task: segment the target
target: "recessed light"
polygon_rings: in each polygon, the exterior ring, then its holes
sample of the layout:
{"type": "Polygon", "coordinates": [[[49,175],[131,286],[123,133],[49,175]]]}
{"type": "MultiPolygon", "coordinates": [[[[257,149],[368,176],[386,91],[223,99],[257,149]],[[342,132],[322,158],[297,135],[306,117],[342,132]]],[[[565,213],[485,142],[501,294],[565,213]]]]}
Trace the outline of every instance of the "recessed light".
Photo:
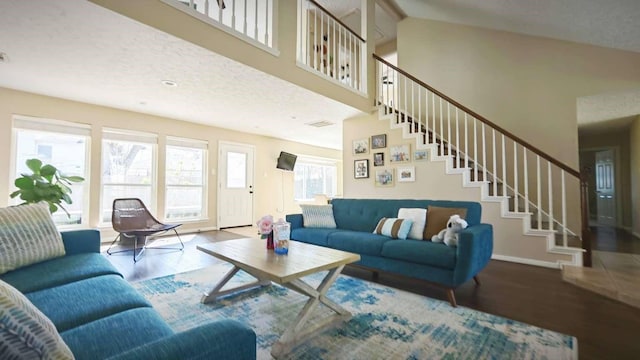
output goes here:
{"type": "Polygon", "coordinates": [[[148,104],[144,101],[140,101],[139,104],[140,105],[144,106],[144,105],[148,104]]]}
{"type": "Polygon", "coordinates": [[[178,85],[175,81],[169,80],[162,80],[161,83],[169,87],[177,87],[178,85]]]}

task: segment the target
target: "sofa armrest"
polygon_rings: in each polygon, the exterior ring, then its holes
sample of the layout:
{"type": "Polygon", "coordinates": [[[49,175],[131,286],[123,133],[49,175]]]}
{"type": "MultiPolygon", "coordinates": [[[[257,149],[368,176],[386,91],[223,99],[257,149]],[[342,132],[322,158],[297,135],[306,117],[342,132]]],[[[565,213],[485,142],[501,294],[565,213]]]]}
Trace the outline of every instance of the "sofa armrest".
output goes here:
{"type": "Polygon", "coordinates": [[[298,228],[302,228],[303,226],[303,218],[302,214],[289,214],[291,215],[286,215],[286,221],[290,223],[291,223],[291,230],[298,228]]]}
{"type": "Polygon", "coordinates": [[[65,248],[66,255],[71,255],[85,253],[100,253],[100,242],[101,240],[99,231],[95,229],[87,229],[85,230],[79,230],[65,231],[61,233],[65,248]]]}
{"type": "MultiPolygon", "coordinates": [[[[256,336],[254,331],[246,325],[232,319],[226,319],[207,324],[154,341],[109,358],[113,360],[133,360],[144,359],[153,360],[194,359],[227,359],[252,360],[256,359],[256,336]]],[[[144,334],[137,334],[143,337],[144,334]]]]}
{"type": "Polygon", "coordinates": [[[458,241],[456,267],[454,273],[454,287],[459,285],[471,279],[487,265],[491,257],[493,248],[493,227],[489,224],[478,224],[463,230],[460,234],[458,241]]]}

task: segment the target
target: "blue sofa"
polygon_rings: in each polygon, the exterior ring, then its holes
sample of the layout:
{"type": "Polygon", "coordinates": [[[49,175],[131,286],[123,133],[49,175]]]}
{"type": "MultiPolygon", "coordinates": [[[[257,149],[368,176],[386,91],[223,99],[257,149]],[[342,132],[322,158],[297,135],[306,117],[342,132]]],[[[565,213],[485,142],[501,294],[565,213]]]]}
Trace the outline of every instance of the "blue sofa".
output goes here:
{"type": "Polygon", "coordinates": [[[331,202],[337,229],[304,227],[302,214],[287,215],[286,220],[291,223],[291,238],[294,240],[355,253],[361,255],[361,260],[354,264],[374,270],[374,277],[378,270],[424,280],[446,288],[448,297],[452,306],[457,306],[453,289],[472,279],[479,285],[477,275],[487,264],[491,258],[493,247],[493,225],[481,223],[481,205],[476,202],[455,201],[364,199],[335,199],[331,202]],[[399,240],[372,233],[381,217],[393,218],[397,217],[399,208],[426,208],[432,206],[467,209],[466,220],[469,226],[460,233],[458,247],[453,247],[425,240],[399,240]]]}
{"type": "Polygon", "coordinates": [[[234,320],[218,321],[176,334],[153,308],[149,302],[132,288],[111,264],[99,252],[100,236],[97,230],[81,230],[62,233],[66,255],[11,271],[0,275],[1,279],[19,290],[53,322],[61,336],[77,359],[256,359],[256,335],[252,329],[234,320]]]}

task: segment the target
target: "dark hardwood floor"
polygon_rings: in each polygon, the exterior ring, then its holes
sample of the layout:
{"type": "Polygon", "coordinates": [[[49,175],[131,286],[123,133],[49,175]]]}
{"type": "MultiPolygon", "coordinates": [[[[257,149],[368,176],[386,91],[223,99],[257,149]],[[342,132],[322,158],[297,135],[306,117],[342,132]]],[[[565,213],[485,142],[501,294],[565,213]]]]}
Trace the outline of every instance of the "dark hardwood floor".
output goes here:
{"type": "MultiPolygon", "coordinates": [[[[579,359],[640,359],[640,310],[562,281],[560,271],[551,269],[498,261],[492,261],[480,274],[481,285],[476,287],[473,281],[469,281],[456,290],[456,297],[459,305],[578,337],[579,359]]],[[[184,235],[185,250],[151,250],[146,252],[138,263],[134,264],[130,252],[105,256],[123,273],[127,280],[136,281],[205,267],[220,261],[196,250],[198,244],[242,237],[227,231],[215,231],[192,235],[184,235]]],[[[421,281],[381,272],[375,281],[379,283],[437,299],[447,301],[444,290],[421,281]]],[[[605,250],[613,246],[634,250],[638,250],[638,244],[631,242],[627,245],[611,245],[611,236],[616,234],[604,229],[597,229],[594,242],[596,249],[605,250]]],[[[374,275],[369,271],[356,267],[346,267],[345,274],[374,282],[374,275]]]]}
{"type": "Polygon", "coordinates": [[[603,226],[592,226],[590,227],[594,241],[593,242],[593,249],[596,250],[614,252],[627,253],[640,254],[640,239],[635,238],[627,231],[613,227],[603,226]]]}

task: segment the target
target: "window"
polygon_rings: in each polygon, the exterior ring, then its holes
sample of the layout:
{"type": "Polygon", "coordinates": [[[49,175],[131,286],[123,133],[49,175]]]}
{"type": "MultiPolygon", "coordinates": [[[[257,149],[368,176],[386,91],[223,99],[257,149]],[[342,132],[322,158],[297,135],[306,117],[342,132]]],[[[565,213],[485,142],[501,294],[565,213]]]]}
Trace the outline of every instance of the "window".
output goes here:
{"type": "Polygon", "coordinates": [[[141,133],[112,129],[104,129],[102,144],[102,166],[101,223],[111,223],[112,201],[117,198],[140,198],[153,214],[155,208],[155,188],[156,178],[155,173],[157,137],[155,134],[141,133]]]}
{"type": "MultiPolygon", "coordinates": [[[[31,173],[24,162],[29,159],[36,158],[47,164],[53,165],[66,175],[80,176],[89,179],[89,168],[87,160],[89,159],[90,127],[87,125],[61,121],[32,118],[19,116],[14,118],[13,126],[14,130],[14,143],[15,165],[12,175],[12,180],[18,177],[20,173],[31,173]]],[[[86,225],[88,217],[88,191],[89,187],[88,179],[81,183],[74,183],[71,187],[72,192],[71,196],[72,204],[68,205],[63,203],[64,208],[69,212],[69,217],[62,209],[52,215],[55,223],[60,226],[86,225]]],[[[15,204],[22,202],[16,198],[15,204]]]]}
{"type": "Polygon", "coordinates": [[[170,220],[194,220],[206,218],[206,179],[207,143],[201,141],[168,137],[166,151],[166,186],[165,219],[170,220]]]}
{"type": "Polygon", "coordinates": [[[294,199],[297,201],[313,201],[316,194],[323,194],[329,197],[335,196],[337,187],[337,162],[334,160],[322,159],[299,156],[294,169],[294,199]]]}

